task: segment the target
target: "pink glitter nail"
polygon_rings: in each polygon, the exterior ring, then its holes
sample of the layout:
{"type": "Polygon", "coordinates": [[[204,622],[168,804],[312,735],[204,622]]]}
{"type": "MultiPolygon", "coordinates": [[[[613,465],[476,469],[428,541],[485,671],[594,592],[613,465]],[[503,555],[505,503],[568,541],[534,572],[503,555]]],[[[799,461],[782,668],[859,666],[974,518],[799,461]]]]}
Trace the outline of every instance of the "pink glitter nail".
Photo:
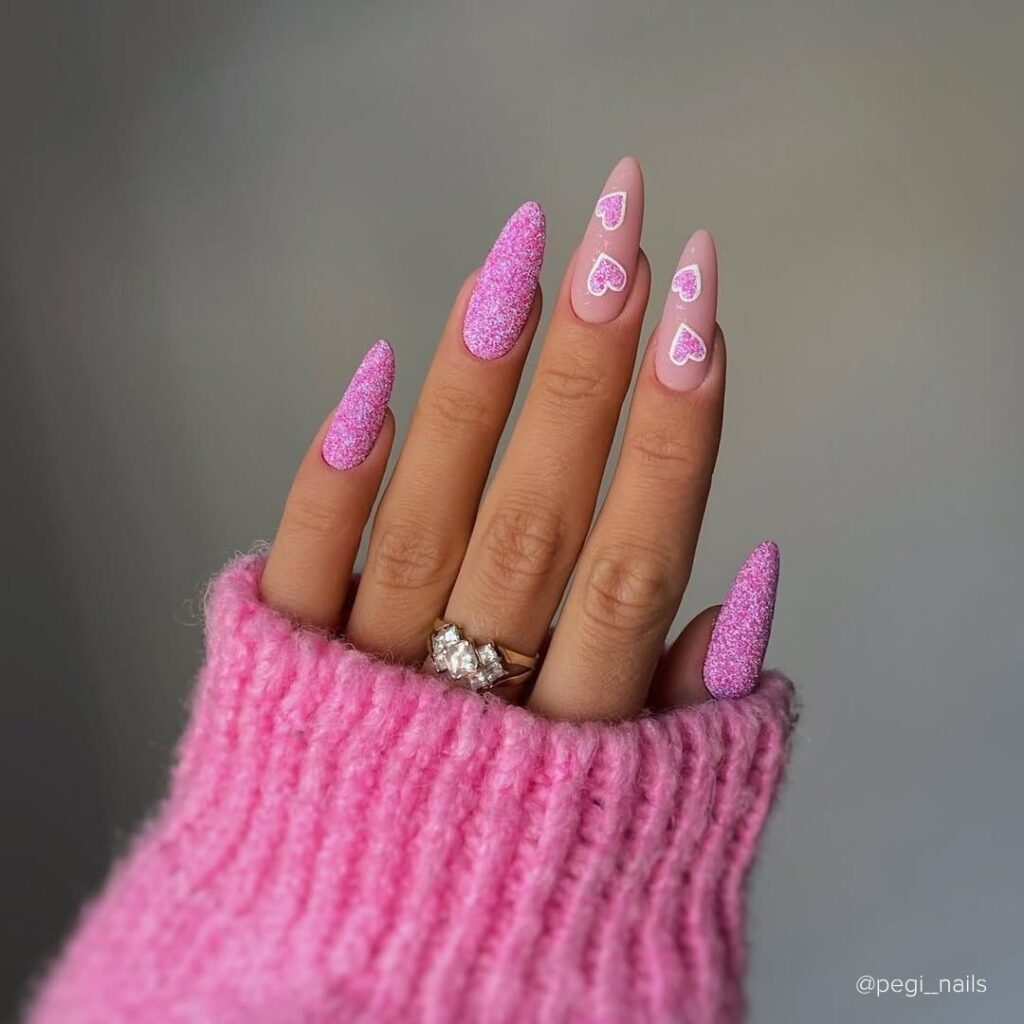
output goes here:
{"type": "Polygon", "coordinates": [[[500,233],[481,270],[468,306],[463,329],[464,342],[471,353],[482,359],[495,359],[507,353],[516,342],[530,313],[543,261],[546,237],[545,214],[536,202],[527,202],[511,216],[500,233]]]}
{"type": "Polygon", "coordinates": [[[711,695],[718,698],[733,698],[745,696],[755,688],[760,674],[771,631],[778,580],[780,559],[778,545],[769,541],[761,544],[748,556],[726,597],[715,624],[703,668],[704,681],[711,695]]]}
{"type": "Polygon", "coordinates": [[[324,460],[330,467],[341,470],[351,469],[363,462],[373,448],[380,431],[388,405],[395,377],[395,362],[393,350],[387,341],[379,340],[367,352],[346,389],[323,441],[321,452],[324,460]]]}

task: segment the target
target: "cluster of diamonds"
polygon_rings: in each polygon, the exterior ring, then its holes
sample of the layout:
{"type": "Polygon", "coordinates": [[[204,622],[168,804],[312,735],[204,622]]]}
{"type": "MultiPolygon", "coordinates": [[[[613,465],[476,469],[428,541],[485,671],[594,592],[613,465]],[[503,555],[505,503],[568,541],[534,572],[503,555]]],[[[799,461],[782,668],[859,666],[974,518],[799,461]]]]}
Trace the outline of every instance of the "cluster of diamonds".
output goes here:
{"type": "Polygon", "coordinates": [[[454,679],[465,679],[473,690],[485,690],[495,685],[508,674],[496,646],[490,642],[477,646],[464,637],[456,625],[447,624],[431,635],[431,656],[437,672],[445,672],[454,679]]]}

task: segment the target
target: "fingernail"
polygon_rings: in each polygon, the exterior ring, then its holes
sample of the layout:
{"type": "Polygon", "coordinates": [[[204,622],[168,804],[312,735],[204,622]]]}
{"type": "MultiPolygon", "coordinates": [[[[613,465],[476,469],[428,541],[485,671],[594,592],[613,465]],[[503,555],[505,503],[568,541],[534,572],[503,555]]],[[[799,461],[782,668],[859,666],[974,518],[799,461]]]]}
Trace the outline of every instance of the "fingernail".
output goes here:
{"type": "Polygon", "coordinates": [[[725,599],[713,630],[702,674],[708,690],[716,698],[733,698],[745,696],[753,690],[759,678],[771,631],[780,566],[779,549],[774,542],[767,541],[761,544],[748,556],[725,599]]]}
{"type": "Polygon", "coordinates": [[[503,228],[482,267],[469,302],[463,328],[464,341],[470,352],[482,359],[495,359],[507,353],[519,338],[532,306],[543,261],[546,237],[545,215],[539,204],[528,201],[512,215],[503,228]]]}
{"type": "Polygon", "coordinates": [[[395,360],[392,348],[386,340],[379,340],[367,352],[346,389],[323,441],[321,451],[324,461],[333,468],[341,470],[354,468],[364,461],[374,446],[383,424],[395,377],[395,360]]]}
{"type": "Polygon", "coordinates": [[[672,279],[658,330],[655,358],[655,372],[661,383],[674,390],[683,391],[694,389],[704,380],[709,365],[716,321],[718,280],[716,248],[713,237],[708,231],[700,229],[692,236],[684,248],[672,279]]]}
{"type": "Polygon", "coordinates": [[[573,310],[580,319],[589,323],[606,323],[618,316],[624,305],[635,275],[643,217],[644,195],[642,170],[634,157],[621,159],[612,171],[596,204],[579,248],[570,294],[573,310]]]}

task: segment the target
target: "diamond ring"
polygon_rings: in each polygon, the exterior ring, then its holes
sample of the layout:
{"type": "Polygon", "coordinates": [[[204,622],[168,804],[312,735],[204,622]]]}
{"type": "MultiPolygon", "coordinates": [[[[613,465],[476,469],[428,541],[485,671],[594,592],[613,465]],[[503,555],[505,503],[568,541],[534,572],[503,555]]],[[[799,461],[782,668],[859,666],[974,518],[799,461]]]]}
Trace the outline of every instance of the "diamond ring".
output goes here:
{"type": "Polygon", "coordinates": [[[525,682],[535,669],[537,658],[521,654],[493,641],[477,644],[466,636],[457,625],[438,618],[428,642],[429,659],[436,673],[446,675],[475,691],[483,691],[513,683],[520,684],[525,682]]]}

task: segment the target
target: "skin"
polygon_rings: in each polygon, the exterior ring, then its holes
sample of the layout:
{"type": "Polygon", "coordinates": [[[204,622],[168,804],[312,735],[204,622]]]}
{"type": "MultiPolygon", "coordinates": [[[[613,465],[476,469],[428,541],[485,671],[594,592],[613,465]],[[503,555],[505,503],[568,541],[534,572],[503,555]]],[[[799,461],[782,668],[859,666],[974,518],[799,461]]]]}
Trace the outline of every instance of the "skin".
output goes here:
{"type": "Polygon", "coordinates": [[[716,326],[705,379],[691,391],[672,391],[657,378],[652,343],[646,346],[628,410],[624,440],[606,500],[594,520],[597,496],[632,377],[650,291],[651,271],[642,250],[630,292],[621,313],[608,323],[588,324],[575,315],[570,297],[576,254],[569,260],[523,409],[490,487],[483,492],[540,317],[540,290],[518,343],[505,355],[490,361],[473,357],[462,341],[462,324],[477,272],[463,282],[427,374],[401,455],[379,503],[357,591],[351,584],[355,558],[382,481],[395,434],[390,411],[369,456],[355,469],[335,471],[321,459],[324,422],[299,466],[263,576],[262,597],[269,605],[302,623],[342,632],[359,648],[420,666],[435,618],[458,622],[474,639],[494,639],[526,654],[547,647],[526,705],[540,714],[563,719],[614,719],[708,699],[701,672],[717,608],[701,612],[666,650],[666,637],[689,579],[720,440],[726,369],[724,337],[716,326]],[[566,601],[553,633],[550,626],[564,595],[566,601]]]}

